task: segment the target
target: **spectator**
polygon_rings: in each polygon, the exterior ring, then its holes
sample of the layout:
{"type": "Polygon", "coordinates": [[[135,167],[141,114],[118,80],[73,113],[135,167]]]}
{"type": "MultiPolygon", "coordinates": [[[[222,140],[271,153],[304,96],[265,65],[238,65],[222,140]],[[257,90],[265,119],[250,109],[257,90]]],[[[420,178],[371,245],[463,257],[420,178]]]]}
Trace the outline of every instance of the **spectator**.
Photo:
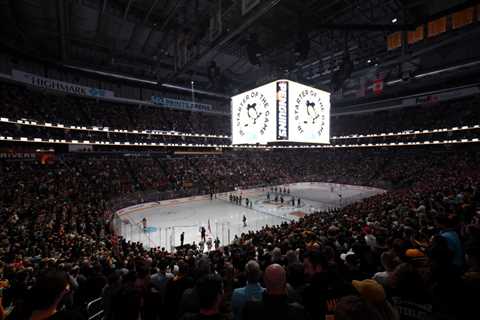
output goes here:
{"type": "Polygon", "coordinates": [[[431,298],[426,289],[424,281],[418,272],[412,265],[405,263],[401,263],[394,271],[392,284],[393,288],[389,295],[391,297],[394,307],[396,307],[400,315],[400,320],[414,320],[427,319],[432,313],[432,305],[431,298]]]}
{"type": "Polygon", "coordinates": [[[327,261],[321,253],[317,251],[311,251],[306,254],[304,258],[304,265],[305,275],[307,279],[307,285],[303,293],[303,303],[311,318],[316,319],[323,319],[328,316],[333,316],[335,313],[335,305],[341,297],[354,292],[353,287],[343,281],[335,271],[329,270],[327,261]]]}
{"type": "Polygon", "coordinates": [[[262,301],[262,295],[265,289],[260,285],[259,281],[261,276],[261,272],[259,264],[255,260],[250,260],[245,266],[245,270],[247,282],[247,286],[240,288],[234,290],[232,296],[232,309],[235,320],[241,319],[242,310],[246,302],[251,301],[262,301]]]}
{"type": "Polygon", "coordinates": [[[363,299],[370,305],[373,311],[377,314],[379,319],[388,320],[396,320],[400,319],[398,313],[386,299],[385,291],[381,284],[371,279],[365,279],[367,280],[359,281],[353,280],[352,284],[358,292],[363,299]]]}
{"type": "Polygon", "coordinates": [[[437,315],[446,315],[453,318],[457,318],[460,314],[460,310],[462,309],[462,305],[465,300],[461,276],[458,268],[452,262],[454,256],[452,251],[449,247],[447,238],[437,235],[433,238],[429,252],[431,284],[430,284],[432,295],[433,312],[437,315]],[[457,294],[452,295],[453,291],[457,294]]]}
{"type": "Polygon", "coordinates": [[[469,268],[464,274],[464,278],[467,283],[470,282],[473,284],[480,281],[480,238],[474,238],[467,241],[466,246],[466,253],[467,261],[469,268]]]}
{"type": "MultiPolygon", "coordinates": [[[[195,313],[199,311],[200,307],[198,292],[198,281],[196,287],[186,289],[183,293],[180,303],[179,308],[179,314],[180,316],[186,313],[195,313]]],[[[202,256],[204,257],[199,258],[197,263],[195,267],[196,273],[196,279],[201,279],[211,273],[211,267],[210,260],[206,256],[202,256]]]]}
{"type": "Polygon", "coordinates": [[[468,271],[464,273],[463,280],[464,281],[463,292],[464,304],[460,311],[462,311],[461,318],[466,319],[471,315],[475,313],[478,307],[478,301],[477,297],[480,290],[480,239],[474,238],[469,240],[466,244],[465,249],[466,253],[467,261],[469,267],[468,271]]]}
{"type": "Polygon", "coordinates": [[[286,272],[284,268],[277,264],[272,264],[265,269],[264,280],[266,287],[262,301],[249,301],[245,304],[242,315],[242,319],[246,320],[265,319],[270,319],[301,320],[308,319],[307,313],[301,305],[297,303],[289,303],[287,293],[286,272]]]}
{"type": "Polygon", "coordinates": [[[302,296],[304,288],[304,268],[303,263],[297,262],[289,264],[287,269],[288,281],[287,285],[288,297],[290,302],[295,302],[302,303],[302,296]]]}
{"type": "Polygon", "coordinates": [[[167,266],[165,261],[161,261],[158,267],[159,271],[151,276],[151,281],[152,291],[158,296],[157,302],[159,305],[159,309],[163,309],[165,301],[166,290],[167,284],[173,277],[172,273],[167,273],[166,268],[167,266]]]}
{"type": "Polygon", "coordinates": [[[363,299],[361,297],[350,295],[342,298],[338,301],[335,312],[335,320],[383,320],[383,318],[378,317],[371,306],[363,299]]]}
{"type": "Polygon", "coordinates": [[[389,285],[389,282],[392,274],[398,264],[398,259],[395,254],[389,251],[388,251],[381,253],[381,263],[385,271],[376,273],[373,278],[375,280],[383,286],[386,287],[389,285]]]}
{"type": "Polygon", "coordinates": [[[52,270],[47,272],[39,277],[31,291],[29,302],[32,311],[28,318],[32,320],[83,319],[79,315],[69,311],[62,310],[61,307],[63,298],[68,294],[70,289],[69,286],[67,276],[64,272],[56,271],[52,270]]]}
{"type": "Polygon", "coordinates": [[[182,320],[215,320],[224,319],[220,312],[221,302],[222,304],[223,289],[223,285],[222,280],[219,276],[215,275],[208,275],[200,279],[197,285],[198,292],[200,305],[200,309],[198,313],[194,314],[188,314],[183,317],[182,316],[182,320]]]}
{"type": "Polygon", "coordinates": [[[113,299],[112,307],[113,313],[112,318],[115,320],[136,320],[140,317],[142,304],[142,292],[137,288],[135,286],[136,274],[132,271],[124,276],[121,287],[113,299]]]}
{"type": "Polygon", "coordinates": [[[0,288],[0,320],[4,320],[5,319],[7,315],[3,305],[3,289],[5,288],[0,288]]]}
{"type": "Polygon", "coordinates": [[[436,217],[437,226],[440,230],[440,235],[446,239],[449,247],[453,254],[453,259],[452,263],[459,269],[457,270],[463,270],[464,264],[464,254],[461,242],[457,233],[454,229],[452,220],[448,216],[441,214],[436,217]]]}
{"type": "Polygon", "coordinates": [[[190,273],[188,264],[183,260],[178,261],[178,272],[174,278],[168,281],[166,289],[165,304],[166,309],[165,310],[167,316],[171,319],[177,318],[179,311],[179,305],[184,291],[194,286],[194,280],[190,277],[189,273],[190,273]]]}
{"type": "Polygon", "coordinates": [[[113,272],[108,278],[108,283],[103,289],[102,294],[104,309],[104,316],[105,320],[113,320],[113,314],[114,312],[112,308],[113,301],[114,297],[118,294],[121,288],[121,278],[118,272],[113,272]]]}

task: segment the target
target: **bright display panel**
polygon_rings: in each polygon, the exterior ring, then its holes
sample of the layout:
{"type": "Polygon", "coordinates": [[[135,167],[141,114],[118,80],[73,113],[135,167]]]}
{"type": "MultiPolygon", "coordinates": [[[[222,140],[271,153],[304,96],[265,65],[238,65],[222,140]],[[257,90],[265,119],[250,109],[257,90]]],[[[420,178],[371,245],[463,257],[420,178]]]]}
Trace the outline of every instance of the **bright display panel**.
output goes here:
{"type": "Polygon", "coordinates": [[[295,142],[328,144],[330,136],[330,96],[328,92],[287,80],[279,80],[231,97],[232,125],[232,144],[266,144],[272,142],[295,142]]]}
{"type": "Polygon", "coordinates": [[[275,140],[275,111],[276,107],[275,90],[275,82],[273,82],[232,97],[231,102],[232,106],[231,110],[232,118],[232,144],[265,144],[275,140]]]}
{"type": "Polygon", "coordinates": [[[289,141],[309,143],[317,143],[328,144],[330,141],[330,93],[311,87],[289,81],[289,141]]]}

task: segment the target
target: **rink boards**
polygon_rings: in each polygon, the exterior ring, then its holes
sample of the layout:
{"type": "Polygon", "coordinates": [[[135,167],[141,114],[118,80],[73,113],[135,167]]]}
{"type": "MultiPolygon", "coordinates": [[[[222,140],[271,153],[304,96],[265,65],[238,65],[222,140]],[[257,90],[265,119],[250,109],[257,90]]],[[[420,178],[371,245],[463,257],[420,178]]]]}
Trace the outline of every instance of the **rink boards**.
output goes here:
{"type": "Polygon", "coordinates": [[[385,192],[385,190],[370,187],[314,182],[299,182],[275,187],[290,188],[290,195],[284,195],[285,200],[284,204],[269,202],[265,199],[268,191],[274,197],[269,188],[253,188],[217,194],[216,199],[210,200],[210,195],[197,196],[154,202],[149,202],[127,207],[116,211],[116,215],[123,221],[120,232],[122,236],[131,241],[141,242],[148,247],[165,247],[168,251],[179,245],[180,233],[185,232],[185,243],[199,242],[200,238],[199,230],[201,226],[207,228],[207,236],[214,240],[217,236],[222,244],[230,243],[236,235],[246,232],[259,230],[266,225],[276,225],[286,221],[296,220],[306,214],[316,211],[336,207],[340,207],[367,197],[385,192]],[[230,194],[241,195],[243,199],[247,197],[253,202],[252,209],[230,203],[228,199],[230,194]],[[301,199],[301,206],[292,206],[289,202],[292,196],[301,199]],[[141,221],[145,216],[147,220],[148,230],[144,232],[141,221]],[[243,227],[242,219],[244,214],[247,219],[247,227],[243,227]]]}

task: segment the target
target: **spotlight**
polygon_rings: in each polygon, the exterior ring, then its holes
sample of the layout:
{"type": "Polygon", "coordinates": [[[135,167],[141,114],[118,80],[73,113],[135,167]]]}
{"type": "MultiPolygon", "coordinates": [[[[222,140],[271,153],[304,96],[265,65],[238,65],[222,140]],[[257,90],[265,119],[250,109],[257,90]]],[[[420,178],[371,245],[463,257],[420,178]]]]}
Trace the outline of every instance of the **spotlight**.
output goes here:
{"type": "Polygon", "coordinates": [[[397,18],[393,18],[392,21],[393,24],[397,23],[398,19],[397,21],[397,18]]]}

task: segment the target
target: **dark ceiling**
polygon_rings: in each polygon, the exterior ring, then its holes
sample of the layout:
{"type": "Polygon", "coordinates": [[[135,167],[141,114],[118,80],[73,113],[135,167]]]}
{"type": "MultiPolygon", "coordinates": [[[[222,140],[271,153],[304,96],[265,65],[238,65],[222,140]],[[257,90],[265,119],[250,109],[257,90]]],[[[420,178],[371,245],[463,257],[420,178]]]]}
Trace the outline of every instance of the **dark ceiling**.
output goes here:
{"type": "Polygon", "coordinates": [[[230,83],[253,84],[286,74],[320,60],[341,58],[346,47],[356,67],[372,57],[393,58],[401,52],[386,52],[386,37],[391,31],[388,26],[393,26],[392,19],[396,18],[398,29],[403,25],[416,25],[428,17],[468,1],[440,0],[264,0],[243,16],[241,12],[242,0],[0,0],[0,17],[2,21],[2,42],[11,47],[64,64],[89,67],[162,81],[186,83],[193,79],[208,88],[207,68],[211,61],[216,61],[222,74],[230,83]],[[246,46],[248,37],[253,34],[257,34],[261,65],[253,65],[248,58],[246,46]],[[215,38],[211,40],[209,29],[210,20],[220,5],[222,28],[215,38]],[[295,53],[296,44],[302,34],[307,36],[310,41],[308,56],[301,60],[295,53]],[[174,57],[183,54],[181,42],[188,43],[189,51],[186,64],[176,62],[174,57]],[[378,28],[367,28],[371,25],[384,25],[378,28]],[[334,26],[347,26],[340,29],[334,26]]]}

